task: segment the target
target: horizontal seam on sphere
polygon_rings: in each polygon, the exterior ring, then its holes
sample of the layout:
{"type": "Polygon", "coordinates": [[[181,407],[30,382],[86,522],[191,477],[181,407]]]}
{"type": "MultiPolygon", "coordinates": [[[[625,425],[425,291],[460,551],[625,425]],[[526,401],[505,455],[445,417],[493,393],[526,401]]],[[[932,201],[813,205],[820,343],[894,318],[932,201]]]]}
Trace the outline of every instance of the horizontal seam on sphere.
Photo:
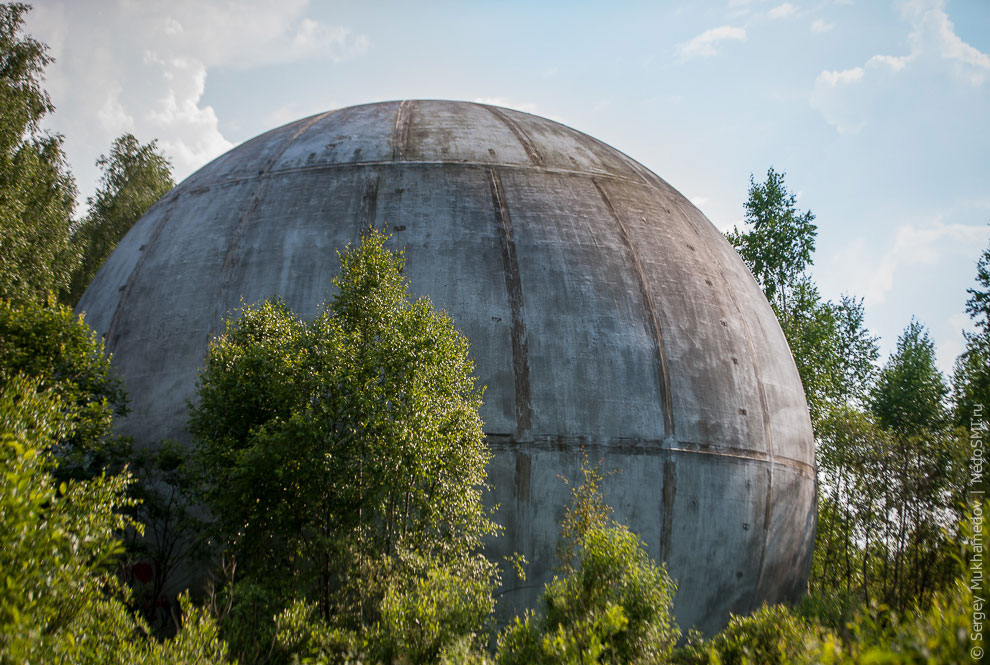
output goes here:
{"type": "Polygon", "coordinates": [[[813,476],[814,466],[803,461],[776,454],[772,459],[764,453],[736,448],[714,446],[689,442],[675,441],[673,445],[662,439],[626,439],[620,438],[604,441],[580,437],[545,437],[535,436],[532,441],[518,442],[510,435],[488,433],[485,440],[491,447],[501,450],[510,450],[531,449],[548,451],[579,448],[598,450],[606,449],[631,455],[661,456],[668,453],[689,454],[696,454],[744,460],[792,468],[813,476]]]}
{"type": "Polygon", "coordinates": [[[494,162],[433,160],[408,161],[375,160],[371,161],[352,162],[303,166],[270,171],[239,177],[219,177],[202,184],[190,183],[189,190],[193,192],[202,189],[208,189],[215,186],[236,184],[284,174],[330,171],[354,167],[461,166],[482,169],[496,168],[517,171],[543,173],[591,178],[607,178],[651,189],[656,186],[652,184],[645,184],[642,180],[634,179],[604,171],[582,171],[522,164],[507,164],[494,162]]]}

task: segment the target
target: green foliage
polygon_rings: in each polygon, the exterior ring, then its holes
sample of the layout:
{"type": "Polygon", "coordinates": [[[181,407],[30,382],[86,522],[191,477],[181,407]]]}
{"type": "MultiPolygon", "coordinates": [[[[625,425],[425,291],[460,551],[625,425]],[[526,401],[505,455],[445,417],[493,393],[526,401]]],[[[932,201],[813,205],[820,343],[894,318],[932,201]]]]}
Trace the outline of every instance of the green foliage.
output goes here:
{"type": "MultiPolygon", "coordinates": [[[[602,529],[611,526],[611,507],[605,502],[601,487],[604,477],[597,465],[592,466],[586,452],[582,450],[581,484],[571,487],[571,498],[564,510],[556,554],[558,572],[565,576],[575,571],[578,566],[577,558],[587,536],[593,529],[602,529]]],[[[560,478],[564,483],[570,485],[566,478],[560,478]]]]}
{"type": "Polygon", "coordinates": [[[809,210],[801,214],[796,207],[796,196],[788,192],[784,182],[784,175],[769,167],[766,182],[757,184],[751,174],[748,198],[744,205],[746,213],[745,221],[752,228],[747,233],[735,229],[726,236],[750,268],[769,300],[779,312],[787,312],[789,292],[811,263],[818,229],[813,223],[815,217],[809,210]]]}
{"type": "Polygon", "coordinates": [[[92,601],[100,597],[113,580],[102,574],[121,551],[120,542],[112,537],[128,524],[118,512],[127,503],[124,494],[128,477],[100,478],[88,483],[56,483],[50,474],[56,465],[48,448],[72,426],[64,420],[60,399],[52,393],[37,394],[37,384],[17,376],[6,383],[0,395],[3,474],[0,478],[0,517],[5,544],[0,551],[0,569],[7,575],[0,603],[0,622],[4,653],[29,655],[32,648],[51,649],[50,636],[63,634],[92,601]]]}
{"type": "Polygon", "coordinates": [[[816,629],[785,606],[778,605],[772,606],[762,605],[759,609],[747,616],[732,615],[726,628],[706,642],[699,632],[691,632],[688,645],[678,650],[674,661],[679,665],[787,665],[792,663],[807,662],[804,657],[807,652],[809,639],[816,633],[816,629]]]}
{"type": "Polygon", "coordinates": [[[935,347],[927,331],[919,322],[912,320],[898,340],[896,350],[880,372],[877,383],[873,391],[870,408],[881,426],[903,436],[919,435],[929,431],[939,431],[948,424],[945,403],[948,391],[944,378],[936,366],[935,347]]]}
{"type": "Polygon", "coordinates": [[[881,425],[877,417],[848,406],[832,409],[818,426],[820,495],[811,587],[823,597],[853,597],[864,602],[879,601],[901,612],[930,600],[935,591],[949,586],[953,577],[952,551],[946,536],[958,519],[967,484],[967,447],[965,439],[952,430],[931,431],[906,436],[881,425]]]}
{"type": "Polygon", "coordinates": [[[213,620],[184,601],[186,623],[175,639],[160,643],[149,637],[148,626],[130,613],[125,604],[126,594],[111,569],[123,549],[120,537],[124,530],[142,528],[121,513],[135,502],[125,494],[131,478],[125,473],[111,477],[103,475],[87,481],[56,482],[52,474],[57,463],[49,449],[72,432],[73,421],[67,418],[65,405],[55,391],[38,392],[38,381],[16,375],[0,388],[0,496],[0,531],[5,535],[0,554],[0,662],[7,663],[181,663],[224,662],[225,649],[213,620]]]}
{"type": "MultiPolygon", "coordinates": [[[[804,387],[818,446],[819,484],[818,523],[811,585],[823,598],[857,597],[865,601],[878,599],[901,611],[930,599],[934,591],[945,587],[952,578],[944,531],[956,522],[967,485],[965,435],[948,429],[947,386],[935,363],[934,345],[923,327],[913,320],[899,341],[897,351],[879,372],[875,366],[879,356],[877,341],[865,327],[862,301],[844,295],[837,303],[823,300],[806,270],[811,263],[816,233],[811,212],[799,214],[781,176],[771,168],[764,184],[752,183],[746,205],[748,231],[735,230],[727,235],[766,293],[788,342],[804,387]]],[[[990,375],[979,345],[973,344],[957,365],[957,404],[974,404],[969,396],[984,392],[983,373],[990,375]]],[[[981,313],[981,289],[973,289],[969,308],[981,313]]]]}
{"type": "Polygon", "coordinates": [[[970,296],[966,304],[966,310],[977,327],[976,331],[964,333],[966,344],[965,350],[956,361],[953,374],[953,420],[958,427],[971,428],[981,421],[986,422],[988,418],[987,410],[990,406],[990,245],[983,252],[977,264],[976,287],[967,289],[970,296]]]}
{"type": "Polygon", "coordinates": [[[880,356],[878,343],[879,338],[871,335],[864,322],[865,316],[862,298],[858,300],[848,295],[841,295],[838,303],[831,306],[835,313],[837,332],[837,342],[836,355],[840,374],[839,387],[833,397],[836,403],[864,406],[867,402],[869,393],[876,379],[876,364],[880,356]]]}
{"type": "Polygon", "coordinates": [[[890,435],[879,427],[866,413],[851,407],[836,407],[821,420],[817,431],[819,444],[817,458],[821,482],[819,492],[818,523],[811,579],[811,589],[825,598],[837,593],[870,596],[873,588],[875,562],[869,557],[879,550],[881,558],[885,559],[885,550],[880,542],[888,530],[885,524],[888,494],[885,474],[888,467],[888,458],[893,446],[890,435]]]}
{"type": "Polygon", "coordinates": [[[990,502],[981,506],[973,504],[969,513],[958,523],[946,548],[955,557],[953,581],[934,595],[930,603],[904,612],[897,612],[884,605],[871,602],[849,604],[849,598],[815,596],[804,603],[799,615],[784,607],[764,607],[748,617],[733,617],[725,630],[707,640],[697,633],[692,634],[687,645],[676,652],[674,660],[678,665],[793,664],[861,665],[866,664],[907,665],[957,665],[980,662],[974,647],[985,648],[983,641],[973,639],[974,623],[985,625],[985,599],[979,595],[985,587],[981,572],[978,581],[970,567],[975,560],[982,567],[982,537],[976,540],[976,528],[983,530],[983,517],[990,508],[990,502]]]}
{"type": "Polygon", "coordinates": [[[546,587],[541,598],[541,612],[537,615],[528,612],[521,620],[518,616],[499,638],[498,662],[503,664],[600,663],[662,663],[668,661],[680,634],[670,613],[676,588],[662,565],[658,567],[649,557],[641,540],[624,526],[613,522],[599,492],[601,477],[598,470],[584,466],[584,483],[572,489],[572,501],[562,524],[560,573],[546,587]]]}
{"type": "Polygon", "coordinates": [[[102,343],[81,317],[74,314],[69,308],[59,304],[49,295],[47,302],[27,301],[20,303],[0,300],[0,386],[5,385],[19,374],[38,380],[39,389],[51,391],[59,397],[72,426],[70,435],[53,442],[61,459],[58,476],[81,478],[99,474],[106,465],[119,466],[122,456],[127,453],[127,445],[112,435],[112,417],[126,413],[126,396],[119,380],[112,374],[109,358],[104,356],[102,343]]]}
{"type": "Polygon", "coordinates": [[[404,659],[411,663],[438,662],[447,651],[469,647],[477,652],[483,645],[483,630],[490,623],[494,608],[493,588],[496,582],[491,566],[480,556],[443,567],[429,561],[416,561],[406,567],[418,573],[405,579],[392,577],[382,600],[380,621],[366,639],[370,644],[369,653],[374,661],[389,662],[404,659]]]}
{"type": "Polygon", "coordinates": [[[60,135],[43,132],[40,127],[42,119],[54,109],[42,83],[44,69],[51,61],[45,45],[21,34],[28,6],[20,3],[0,4],[0,299],[12,299],[19,302],[43,299],[50,292],[58,293],[67,286],[71,273],[78,261],[78,256],[70,241],[70,226],[76,192],[75,183],[67,168],[60,135]]]}
{"type": "Polygon", "coordinates": [[[491,566],[480,556],[465,562],[466,566],[437,566],[435,562],[419,560],[405,567],[414,574],[390,575],[380,604],[380,620],[355,628],[344,628],[325,621],[314,604],[297,600],[276,618],[277,638],[272,660],[286,659],[291,655],[318,662],[336,662],[405,663],[484,662],[484,635],[477,629],[490,623],[493,609],[491,566]]]}
{"type": "Polygon", "coordinates": [[[152,205],[175,185],[171,173],[171,164],[159,150],[156,141],[143,145],[131,134],[125,133],[113,142],[109,155],[101,155],[95,164],[104,171],[95,195],[87,199],[89,211],[73,230],[72,241],[81,255],[81,262],[73,273],[66,298],[75,305],[103,262],[130,228],[152,205]]]}
{"type": "Polygon", "coordinates": [[[814,283],[807,277],[803,277],[790,288],[789,309],[785,312],[777,310],[779,322],[788,342],[805,391],[813,423],[817,424],[831,406],[861,402],[875,375],[875,362],[879,355],[877,339],[869,334],[863,323],[862,301],[843,295],[838,304],[822,300],[814,283]]]}
{"type": "MultiPolygon", "coordinates": [[[[990,503],[984,502],[982,506],[971,506],[977,513],[970,511],[961,521],[949,546],[956,558],[956,577],[952,583],[937,593],[926,607],[911,610],[899,615],[884,606],[870,605],[863,608],[845,626],[841,637],[825,633],[810,645],[808,657],[811,662],[833,663],[837,665],[850,665],[862,663],[880,663],[896,665],[933,664],[955,664],[980,662],[973,652],[974,646],[985,649],[984,642],[971,639],[975,622],[985,624],[978,614],[984,612],[985,600],[974,593],[974,588],[986,588],[981,579],[977,586],[971,587],[970,557],[974,555],[974,515],[985,515],[990,503]]],[[[979,562],[983,561],[981,546],[979,562]]]]}
{"type": "Polygon", "coordinates": [[[966,311],[985,335],[990,333],[990,244],[978,258],[976,278],[977,286],[966,289],[969,296],[966,305],[966,311]]]}
{"type": "Polygon", "coordinates": [[[812,212],[799,213],[796,208],[796,197],[787,191],[782,174],[770,167],[765,183],[758,184],[751,178],[749,196],[745,204],[748,230],[732,229],[727,236],[762,288],[776,315],[789,345],[804,387],[813,423],[817,424],[831,406],[853,403],[861,403],[874,378],[876,361],[879,356],[877,341],[865,327],[862,301],[843,295],[837,303],[824,300],[806,270],[811,266],[817,232],[812,212]]]}
{"type": "MultiPolygon", "coordinates": [[[[383,233],[371,232],[341,256],[341,273],[334,283],[338,292],[310,323],[300,320],[279,300],[246,307],[213,344],[199,382],[199,401],[191,410],[190,428],[196,439],[205,500],[215,518],[215,536],[236,562],[240,588],[250,591],[258,609],[249,621],[268,622],[295,597],[316,605],[321,621],[351,631],[408,615],[402,604],[384,604],[400,578],[410,584],[402,591],[424,599],[449,575],[469,574],[475,586],[458,584],[460,593],[475,599],[478,584],[491,591],[494,583],[493,568],[472,557],[484,535],[496,530],[481,503],[488,453],[478,415],[481,393],[475,386],[465,338],[425,299],[410,303],[400,254],[387,250],[383,233]]],[[[271,628],[259,625],[244,632],[257,635],[271,628]]],[[[244,605],[235,592],[233,617],[244,605]]],[[[441,585],[447,594],[459,589],[441,585]]],[[[432,618],[445,626],[442,614],[432,618]]]]}
{"type": "Polygon", "coordinates": [[[957,359],[953,368],[952,387],[953,417],[956,426],[966,428],[978,427],[980,422],[986,422],[990,413],[990,352],[990,335],[972,334],[967,336],[965,349],[957,359]]]}

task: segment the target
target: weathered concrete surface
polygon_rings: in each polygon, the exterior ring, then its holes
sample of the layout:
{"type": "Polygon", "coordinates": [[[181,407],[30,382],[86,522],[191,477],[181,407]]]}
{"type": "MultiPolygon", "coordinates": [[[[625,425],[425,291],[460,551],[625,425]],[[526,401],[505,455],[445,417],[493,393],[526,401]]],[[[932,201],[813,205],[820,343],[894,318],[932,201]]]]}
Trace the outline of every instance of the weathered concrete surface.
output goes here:
{"type": "Polygon", "coordinates": [[[582,447],[612,471],[604,486],[617,516],[637,531],[680,584],[675,609],[680,626],[717,630],[732,611],[747,611],[762,602],[796,598],[806,583],[814,530],[814,456],[810,422],[799,378],[776,319],[748,271],[712,223],[669,184],[618,151],[568,127],[524,113],[476,104],[435,101],[406,101],[345,108],[291,123],[240,145],[185,180],[143,216],[102,268],[78,306],[103,336],[131,395],[132,413],[119,429],[145,443],[168,437],[185,439],[186,407],[209,342],[229,310],[279,293],[302,316],[313,315],[339,265],[335,254],[371,224],[393,230],[393,244],[405,248],[412,290],[447,310],[470,340],[480,382],[488,386],[482,415],[496,456],[489,471],[506,536],[490,544],[491,555],[523,552],[531,563],[527,583],[508,582],[502,612],[532,604],[551,574],[557,525],[569,492],[558,476],[578,478],[582,447]]]}

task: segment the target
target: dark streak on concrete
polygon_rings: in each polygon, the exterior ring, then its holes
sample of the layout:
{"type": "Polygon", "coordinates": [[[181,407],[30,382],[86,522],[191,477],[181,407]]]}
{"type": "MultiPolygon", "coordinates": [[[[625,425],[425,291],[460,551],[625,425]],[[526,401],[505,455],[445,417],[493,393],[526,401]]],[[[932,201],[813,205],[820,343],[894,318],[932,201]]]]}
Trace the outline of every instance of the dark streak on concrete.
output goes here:
{"type": "Polygon", "coordinates": [[[404,159],[412,120],[412,114],[415,102],[411,100],[403,100],[399,105],[396,116],[393,138],[393,161],[399,161],[404,159]]]}
{"type": "Polygon", "coordinates": [[[530,497],[531,469],[531,455],[521,452],[517,452],[516,457],[515,480],[515,496],[518,501],[529,501],[530,497]]]}
{"type": "Polygon", "coordinates": [[[511,332],[515,396],[516,440],[528,440],[532,420],[530,376],[528,360],[528,344],[523,316],[523,293],[510,215],[506,204],[502,182],[499,173],[494,169],[488,169],[488,173],[494,211],[498,226],[497,230],[500,242],[504,276],[511,314],[511,332]]]}
{"type": "Polygon", "coordinates": [[[604,188],[595,178],[591,180],[619,230],[624,245],[631,258],[637,279],[645,315],[645,321],[648,335],[654,340],[657,359],[657,378],[664,421],[664,433],[666,437],[674,437],[674,423],[672,415],[673,411],[668,366],[663,341],[663,337],[656,306],[651,295],[640,256],[632,242],[626,227],[604,188]]]}
{"type": "Polygon", "coordinates": [[[668,458],[664,463],[662,497],[663,504],[661,530],[661,557],[663,561],[667,560],[670,552],[672,533],[673,510],[676,491],[676,469],[674,461],[668,458]]]}
{"type": "Polygon", "coordinates": [[[512,132],[522,145],[528,157],[533,165],[541,168],[545,166],[544,160],[530,137],[510,118],[498,108],[485,105],[481,105],[499,120],[512,132]]]}
{"type": "Polygon", "coordinates": [[[216,334],[218,327],[227,313],[225,309],[229,302],[225,297],[230,295],[231,286],[235,281],[241,261],[241,246],[247,222],[253,215],[264,199],[264,195],[271,180],[271,172],[278,160],[299,136],[317,122],[334,112],[330,111],[313,116],[299,126],[267,160],[259,171],[259,175],[269,174],[269,177],[263,177],[259,179],[252,193],[238,218],[228,246],[220,272],[219,284],[215,300],[217,304],[207,337],[207,343],[216,334]]]}
{"type": "MultiPolygon", "coordinates": [[[[331,173],[335,171],[369,167],[384,167],[397,165],[391,160],[361,160],[334,164],[330,163],[289,167],[269,172],[263,176],[250,175],[201,181],[193,191],[205,192],[214,187],[230,187],[241,183],[275,175],[286,175],[300,173],[331,173]]],[[[580,170],[555,167],[539,167],[528,164],[520,164],[500,162],[496,165],[500,171],[513,171],[525,173],[534,173],[593,178],[601,180],[624,182],[636,186],[646,188],[639,180],[626,177],[622,175],[599,170],[587,169],[580,170]]],[[[401,162],[401,166],[436,167],[441,168],[456,163],[459,167],[487,170],[494,165],[488,161],[417,159],[406,159],[401,162]]]]}
{"type": "Polygon", "coordinates": [[[124,285],[120,290],[121,293],[110,324],[104,336],[105,342],[105,351],[108,356],[112,354],[119,338],[120,334],[119,328],[122,314],[125,310],[134,283],[146,259],[152,252],[146,250],[153,246],[170,218],[176,202],[180,199],[181,193],[174,189],[165,196],[171,196],[168,207],[155,227],[148,242],[141,247],[141,255],[129,275],[124,285]]]}
{"type": "Polygon", "coordinates": [[[369,228],[374,227],[377,216],[378,194],[381,185],[382,177],[381,173],[377,173],[374,180],[370,180],[366,183],[362,198],[361,209],[359,215],[359,222],[364,226],[360,229],[362,233],[369,228]]]}
{"type": "MultiPolygon", "coordinates": [[[[581,436],[537,435],[525,443],[526,448],[533,451],[550,451],[569,452],[583,448],[596,454],[612,453],[627,456],[665,456],[669,453],[713,456],[728,461],[751,462],[787,468],[810,480],[815,480],[814,467],[802,461],[780,456],[769,457],[757,451],[729,446],[719,446],[703,443],[679,441],[672,446],[669,440],[642,438],[626,438],[622,437],[603,439],[581,436]]],[[[494,450],[518,450],[520,445],[513,434],[499,433],[485,433],[486,443],[494,450]]]]}

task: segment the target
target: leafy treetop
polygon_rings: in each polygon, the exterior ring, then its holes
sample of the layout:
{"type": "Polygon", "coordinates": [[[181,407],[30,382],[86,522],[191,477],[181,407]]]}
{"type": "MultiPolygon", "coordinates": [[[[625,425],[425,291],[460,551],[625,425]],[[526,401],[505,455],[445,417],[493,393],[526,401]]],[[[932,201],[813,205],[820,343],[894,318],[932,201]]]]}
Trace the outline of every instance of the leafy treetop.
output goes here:
{"type": "Polygon", "coordinates": [[[204,497],[216,520],[216,538],[237,561],[239,578],[274,603],[269,618],[294,598],[317,604],[320,616],[353,628],[380,618],[385,591],[401,573],[413,579],[431,568],[473,570],[474,579],[489,579],[491,569],[463,563],[480,547],[482,536],[496,530],[480,500],[490,453],[484,441],[480,417],[481,391],[475,385],[466,339],[455,330],[450,319],[424,299],[410,301],[400,253],[387,249],[385,234],[373,231],[341,255],[341,273],[334,281],[337,293],[312,321],[300,320],[280,299],[245,307],[212,344],[198,385],[198,403],[192,407],[190,425],[202,470],[204,497]]]}
{"type": "Polygon", "coordinates": [[[76,193],[75,183],[68,169],[62,149],[62,136],[43,132],[39,122],[54,109],[41,83],[45,66],[52,61],[44,44],[21,34],[28,5],[0,3],[0,298],[41,300],[50,292],[58,293],[65,289],[78,260],[78,254],[70,242],[70,228],[76,193]]]}
{"type": "Polygon", "coordinates": [[[752,229],[748,232],[733,230],[727,237],[750,268],[772,304],[781,312],[787,312],[789,291],[811,263],[818,229],[813,223],[815,217],[811,211],[799,212],[796,206],[796,195],[789,193],[784,183],[784,174],[769,167],[766,182],[756,183],[751,174],[748,198],[744,205],[746,213],[745,219],[752,229]]]}

